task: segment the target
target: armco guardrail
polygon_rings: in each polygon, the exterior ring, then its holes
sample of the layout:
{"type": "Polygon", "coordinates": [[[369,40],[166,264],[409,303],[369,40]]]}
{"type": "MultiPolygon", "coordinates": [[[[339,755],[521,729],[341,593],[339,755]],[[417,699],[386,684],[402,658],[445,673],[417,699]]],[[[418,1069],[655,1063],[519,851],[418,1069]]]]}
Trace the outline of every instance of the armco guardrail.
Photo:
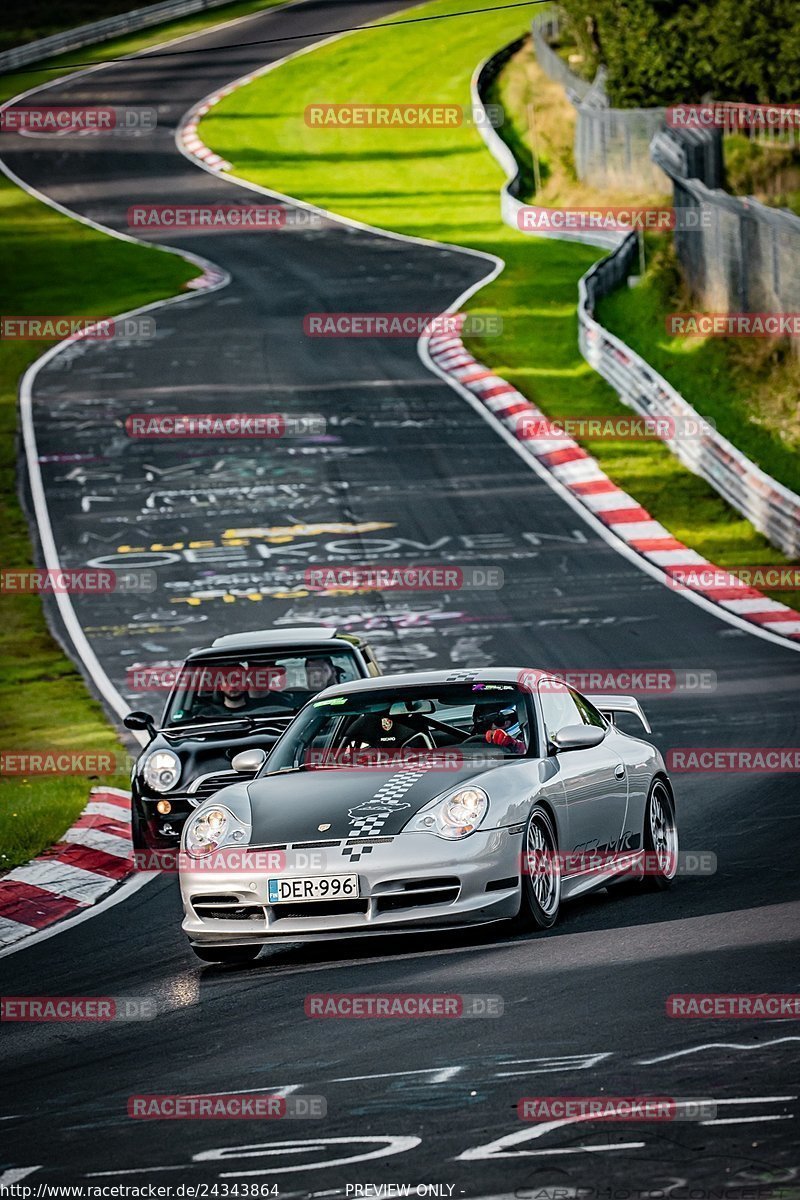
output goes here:
{"type": "MultiPolygon", "coordinates": [[[[539,230],[535,235],[569,239],[613,249],[611,254],[597,262],[579,281],[579,345],[585,360],[615,388],[623,403],[643,415],[675,418],[676,437],[664,440],[676,457],[694,473],[702,477],[758,530],[790,557],[800,555],[800,497],[765,473],[708,424],[679,393],[642,358],[599,323],[594,315],[597,301],[625,282],[638,255],[637,235],[602,231],[552,232],[539,230]],[[702,433],[688,435],[683,431],[694,428],[702,433]]],[[[519,229],[519,214],[524,205],[517,195],[519,167],[511,151],[486,119],[477,125],[489,149],[507,176],[501,191],[501,212],[504,223],[519,229]]],[[[485,89],[518,43],[481,62],[472,78],[472,101],[474,110],[483,108],[485,89]]]]}
{"type": "Polygon", "coordinates": [[[134,10],[106,18],[0,52],[0,73],[9,71],[85,46],[102,42],[123,34],[136,31],[180,17],[224,5],[231,0],[165,0],[149,7],[134,10]]]}
{"type": "MultiPolygon", "coordinates": [[[[492,155],[504,171],[507,177],[501,189],[501,213],[504,223],[514,228],[519,228],[519,214],[526,205],[519,199],[520,185],[519,165],[512,152],[487,119],[478,124],[478,128],[492,155]]],[[[471,81],[472,103],[476,110],[483,109],[485,96],[490,85],[505,64],[521,45],[524,39],[518,39],[484,61],[476,68],[471,81]]],[[[581,231],[566,230],[552,231],[547,235],[555,239],[592,244],[604,248],[615,248],[623,236],[616,231],[599,230],[581,231]]]]}
{"type": "Polygon", "coordinates": [[[707,424],[696,410],[661,376],[644,360],[598,322],[594,315],[596,302],[625,281],[638,254],[635,235],[631,234],[611,255],[597,263],[579,280],[579,341],[582,354],[588,363],[616,389],[623,403],[643,415],[675,418],[676,436],[664,440],[680,461],[696,474],[704,478],[760,532],[791,558],[800,554],[800,496],[777,482],[739,451],[734,445],[715,430],[707,428],[701,433],[685,433],[686,428],[700,430],[707,424]]]}

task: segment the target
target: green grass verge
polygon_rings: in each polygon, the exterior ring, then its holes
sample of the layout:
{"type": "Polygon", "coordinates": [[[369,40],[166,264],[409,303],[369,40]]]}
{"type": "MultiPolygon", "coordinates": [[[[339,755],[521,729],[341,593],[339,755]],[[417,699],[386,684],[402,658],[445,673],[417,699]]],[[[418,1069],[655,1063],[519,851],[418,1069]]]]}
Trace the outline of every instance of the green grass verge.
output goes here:
{"type": "MultiPolygon", "coordinates": [[[[406,233],[444,240],[502,255],[506,270],[470,302],[470,311],[500,312],[505,326],[502,338],[471,339],[470,350],[515,385],[552,418],[628,414],[612,390],[584,362],[577,349],[576,284],[598,253],[580,245],[528,238],[500,223],[499,196],[502,174],[471,125],[443,130],[313,127],[304,122],[305,106],[327,102],[470,103],[469,81],[476,64],[488,53],[524,34],[526,17],[512,11],[448,20],[444,43],[424,24],[376,30],[352,35],[293,60],[227,97],[201,122],[201,137],[232,164],[239,175],[351,217],[406,233]]],[[[677,537],[722,566],[786,561],[704,482],[682,467],[660,442],[584,442],[618,484],[630,492],[677,537]]],[[[456,10],[455,0],[438,0],[413,11],[419,16],[456,10]]],[[[544,161],[551,178],[566,176],[562,163],[544,161]]]]}
{"type": "MultiPolygon", "coordinates": [[[[180,292],[198,270],[175,255],[110,238],[56,212],[0,177],[0,217],[5,230],[0,252],[0,273],[4,279],[3,312],[7,314],[112,315],[180,292]]],[[[101,705],[90,697],[81,677],[48,632],[39,596],[0,596],[0,745],[5,750],[109,751],[124,756],[124,749],[104,715],[101,705]]],[[[26,777],[0,776],[0,871],[23,863],[57,839],[79,814],[87,799],[89,787],[102,781],[84,777],[26,777]]],[[[17,456],[19,449],[17,390],[22,373],[52,343],[0,341],[0,562],[8,569],[33,565],[28,528],[17,499],[17,456]]],[[[229,6],[60,58],[58,65],[66,74],[70,63],[115,57],[270,5],[260,1],[229,6]]],[[[40,69],[0,79],[0,99],[5,99],[54,75],[40,69]]],[[[102,782],[127,787],[127,773],[105,778],[102,782]]]]}
{"type": "Polygon", "coordinates": [[[615,291],[598,305],[598,318],[668,379],[673,386],[745,454],[775,478],[794,491],[800,492],[800,429],[797,420],[800,365],[790,351],[748,339],[739,343],[730,339],[674,337],[667,334],[664,323],[669,312],[687,311],[671,237],[654,237],[647,240],[648,269],[640,285],[615,291]]]}
{"type": "MultiPolygon", "coordinates": [[[[63,313],[78,316],[117,313],[180,291],[198,270],[175,256],[110,238],[60,215],[4,180],[0,184],[0,209],[5,232],[0,259],[0,269],[5,279],[4,312],[16,314],[63,313]]],[[[47,749],[124,752],[100,705],[88,696],[83,680],[47,631],[40,598],[34,595],[3,595],[0,599],[0,711],[2,715],[2,746],[4,750],[47,749]]],[[[0,870],[24,862],[60,836],[85,805],[90,784],[86,777],[30,778],[0,776],[0,870]]],[[[16,497],[17,454],[19,447],[17,391],[20,376],[49,343],[0,341],[0,560],[7,569],[32,565],[28,528],[16,497]]],[[[125,774],[104,781],[126,787],[125,774]]]]}
{"type": "Polygon", "coordinates": [[[779,135],[767,141],[752,139],[742,133],[726,134],[723,140],[726,182],[727,189],[737,195],[753,196],[772,207],[787,207],[800,216],[800,146],[790,144],[786,135],[779,135]]]}

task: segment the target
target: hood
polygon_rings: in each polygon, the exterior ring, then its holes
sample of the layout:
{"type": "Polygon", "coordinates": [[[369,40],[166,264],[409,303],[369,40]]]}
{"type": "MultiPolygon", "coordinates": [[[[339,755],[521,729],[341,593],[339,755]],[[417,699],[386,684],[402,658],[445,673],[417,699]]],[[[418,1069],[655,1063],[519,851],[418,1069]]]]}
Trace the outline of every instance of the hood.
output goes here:
{"type": "MultiPolygon", "coordinates": [[[[181,761],[182,769],[180,781],[174,790],[174,794],[183,793],[196,776],[231,770],[231,758],[243,749],[260,748],[269,753],[283,729],[262,726],[253,728],[240,723],[230,729],[217,726],[202,733],[188,729],[181,731],[170,731],[169,737],[161,732],[143,749],[137,761],[136,771],[141,779],[145,763],[152,753],[162,749],[169,749],[176,753],[181,761]]],[[[149,794],[149,790],[142,780],[142,785],[149,794]]]]}
{"type": "Polygon", "coordinates": [[[340,840],[352,837],[391,836],[399,833],[411,818],[432,799],[472,780],[478,781],[491,773],[484,763],[478,767],[464,766],[457,770],[420,767],[413,770],[326,768],[263,776],[248,785],[252,817],[252,845],[271,845],[305,841],[340,840]],[[331,826],[320,831],[322,824],[331,826]]]}

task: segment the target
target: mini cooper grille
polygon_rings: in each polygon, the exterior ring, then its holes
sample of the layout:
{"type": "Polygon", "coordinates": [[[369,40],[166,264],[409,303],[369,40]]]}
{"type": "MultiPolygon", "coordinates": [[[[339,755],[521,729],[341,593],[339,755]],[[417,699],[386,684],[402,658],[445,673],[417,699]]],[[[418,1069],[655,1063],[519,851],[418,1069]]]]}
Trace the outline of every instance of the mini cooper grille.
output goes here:
{"type": "Polygon", "coordinates": [[[210,798],[223,788],[235,782],[245,782],[253,779],[256,772],[236,772],[235,775],[228,773],[216,775],[210,775],[200,783],[196,790],[191,793],[191,797],[195,804],[199,804],[210,798]]]}
{"type": "Polygon", "coordinates": [[[424,906],[453,903],[458,897],[461,885],[458,877],[439,877],[427,879],[387,881],[376,889],[376,906],[378,912],[394,911],[424,906]]]}

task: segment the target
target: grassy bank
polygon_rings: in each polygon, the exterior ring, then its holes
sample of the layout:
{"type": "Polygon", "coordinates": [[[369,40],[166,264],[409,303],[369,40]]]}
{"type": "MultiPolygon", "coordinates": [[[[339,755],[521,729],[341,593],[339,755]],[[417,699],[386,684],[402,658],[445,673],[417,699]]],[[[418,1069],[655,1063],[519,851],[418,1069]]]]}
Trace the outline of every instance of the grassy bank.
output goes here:
{"type": "MultiPolygon", "coordinates": [[[[317,127],[304,122],[305,106],[329,101],[470,103],[469,81],[477,61],[525,32],[525,17],[511,11],[447,21],[445,47],[427,24],[390,28],[352,35],[299,58],[230,95],[202,121],[201,135],[243,177],[376,225],[496,253],[505,259],[506,271],[472,300],[471,309],[498,311],[505,321],[502,338],[471,340],[470,350],[509,380],[553,418],[628,414],[612,391],[584,362],[577,348],[576,283],[599,253],[584,246],[525,237],[500,222],[499,191],[503,176],[470,123],[444,130],[317,127]]],[[[682,467],[661,443],[583,442],[618,484],[629,491],[678,537],[723,566],[786,561],[707,485],[682,467]]],[[[571,162],[570,107],[561,89],[549,83],[528,56],[518,55],[501,78],[496,95],[508,112],[504,135],[518,148],[530,144],[525,122],[530,97],[535,99],[543,182],[542,204],[584,204],[596,198],[575,177],[571,162]]],[[[439,0],[415,12],[429,16],[458,8],[452,0],[439,0]]],[[[658,197],[604,195],[604,202],[646,203],[658,197]]]]}
{"type": "MultiPolygon", "coordinates": [[[[57,213],[0,177],[0,214],[5,232],[0,252],[0,272],[4,280],[3,311],[8,314],[110,315],[178,293],[198,270],[176,256],[107,237],[57,213]]],[[[90,697],[81,677],[48,632],[39,596],[1,595],[0,600],[0,706],[3,750],[107,751],[119,755],[121,773],[103,781],[125,787],[124,750],[98,703],[90,697]]],[[[101,781],[83,776],[32,777],[0,776],[0,870],[25,862],[59,837],[84,806],[90,786],[101,781]]],[[[7,569],[33,565],[28,528],[17,499],[18,412],[17,388],[24,370],[52,343],[0,340],[0,560],[7,569]]],[[[59,69],[66,73],[71,62],[98,61],[130,52],[269,6],[262,1],[228,6],[59,58],[59,69]]],[[[6,99],[54,75],[39,68],[23,75],[0,76],[0,99],[6,99]]]]}

